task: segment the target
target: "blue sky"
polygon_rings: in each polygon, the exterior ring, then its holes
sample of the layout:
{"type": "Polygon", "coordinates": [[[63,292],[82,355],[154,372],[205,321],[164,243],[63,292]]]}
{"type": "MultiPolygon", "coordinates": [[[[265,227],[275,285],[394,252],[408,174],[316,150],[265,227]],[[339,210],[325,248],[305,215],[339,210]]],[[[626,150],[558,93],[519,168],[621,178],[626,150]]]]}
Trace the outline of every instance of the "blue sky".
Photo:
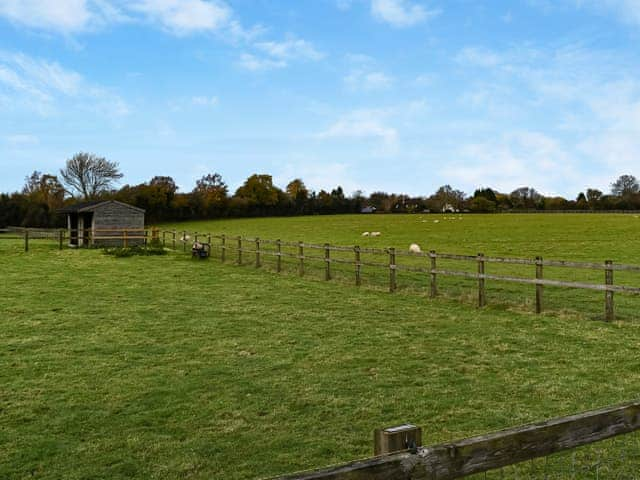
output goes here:
{"type": "Polygon", "coordinates": [[[298,176],[316,190],[342,185],[346,192],[383,190],[425,196],[446,182],[471,194],[476,186],[490,186],[506,192],[527,184],[544,193],[572,197],[589,186],[608,191],[610,182],[624,172],[640,176],[640,0],[525,0],[519,1],[411,0],[0,0],[0,191],[20,190],[25,176],[34,170],[54,173],[77,151],[89,151],[120,163],[127,184],[141,183],[156,175],[171,175],[185,192],[192,189],[197,177],[218,171],[233,190],[252,173],[271,173],[279,186],[298,176]]]}

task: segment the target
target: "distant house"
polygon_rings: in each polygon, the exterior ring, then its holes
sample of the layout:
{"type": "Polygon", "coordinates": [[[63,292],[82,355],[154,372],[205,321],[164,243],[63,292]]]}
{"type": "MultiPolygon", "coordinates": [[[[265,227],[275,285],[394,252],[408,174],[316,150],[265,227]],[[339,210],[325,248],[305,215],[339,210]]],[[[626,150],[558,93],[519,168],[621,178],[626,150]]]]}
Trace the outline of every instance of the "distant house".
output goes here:
{"type": "Polygon", "coordinates": [[[366,206],[361,209],[361,213],[366,214],[375,213],[376,209],[376,207],[372,206],[366,206]]]}
{"type": "Polygon", "coordinates": [[[69,240],[69,246],[116,246],[140,244],[144,243],[144,220],[145,210],[119,201],[111,200],[107,201],[96,201],[74,204],[60,210],[59,212],[66,215],[69,240]]]}
{"type": "Polygon", "coordinates": [[[453,206],[454,205],[449,204],[445,204],[442,208],[442,212],[445,213],[457,213],[460,211],[453,206]]]}

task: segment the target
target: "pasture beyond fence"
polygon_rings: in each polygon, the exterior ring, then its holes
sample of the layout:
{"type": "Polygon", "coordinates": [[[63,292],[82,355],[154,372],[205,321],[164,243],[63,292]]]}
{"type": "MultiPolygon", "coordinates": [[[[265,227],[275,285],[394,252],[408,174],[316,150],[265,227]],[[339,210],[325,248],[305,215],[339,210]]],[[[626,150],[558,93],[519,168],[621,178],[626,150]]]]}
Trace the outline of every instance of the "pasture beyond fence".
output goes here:
{"type": "Polygon", "coordinates": [[[306,276],[312,267],[327,281],[334,279],[338,273],[344,278],[350,275],[355,286],[363,285],[365,269],[387,277],[387,287],[390,293],[398,290],[398,274],[413,275],[417,285],[424,290],[433,298],[438,296],[442,279],[450,277],[474,282],[477,293],[476,302],[479,308],[487,305],[487,282],[527,285],[535,287],[533,302],[536,313],[541,314],[544,308],[545,287],[554,287],[603,292],[604,317],[607,322],[615,319],[614,293],[640,295],[640,287],[623,284],[614,284],[614,271],[625,275],[624,280],[637,282],[637,278],[632,278],[628,275],[640,272],[640,265],[617,264],[608,259],[601,263],[543,259],[539,256],[533,259],[487,256],[482,253],[475,255],[462,255],[432,251],[413,253],[392,247],[386,248],[371,248],[287,241],[182,231],[161,231],[162,245],[177,250],[189,251],[192,242],[207,242],[222,262],[231,260],[240,265],[251,264],[258,268],[265,266],[265,259],[270,257],[274,259],[273,269],[277,272],[284,272],[286,260],[299,276],[306,276]],[[568,279],[566,272],[577,269],[599,273],[599,279],[591,275],[587,282],[568,279]],[[514,267],[531,269],[529,277],[523,276],[521,271],[514,271],[514,267]],[[487,272],[489,266],[502,268],[495,273],[487,272]],[[548,271],[559,277],[549,279],[548,271]]]}
{"type": "MultiPolygon", "coordinates": [[[[553,294],[544,287],[603,292],[604,320],[611,321],[615,319],[614,293],[640,295],[637,275],[640,271],[640,265],[618,264],[609,259],[602,262],[583,262],[545,259],[539,256],[535,258],[513,258],[478,254],[464,255],[431,251],[414,253],[392,247],[379,248],[296,242],[183,231],[137,230],[99,230],[83,232],[73,231],[69,235],[66,229],[37,229],[13,227],[0,231],[0,239],[23,240],[25,252],[29,250],[30,240],[54,240],[60,249],[84,236],[83,246],[88,247],[99,241],[117,241],[121,246],[146,245],[150,241],[161,242],[164,247],[190,253],[192,242],[209,243],[212,252],[223,262],[232,261],[238,265],[252,264],[257,268],[269,268],[277,272],[288,272],[303,276],[319,276],[326,281],[337,279],[351,282],[357,286],[383,287],[392,293],[403,287],[425,292],[433,298],[445,290],[452,295],[466,295],[475,289],[475,303],[482,308],[489,303],[489,284],[502,297],[516,298],[519,303],[531,304],[536,313],[542,313],[547,299],[553,294]],[[523,289],[510,289],[509,285],[533,287],[532,295],[523,289]],[[585,278],[575,281],[575,271],[587,272],[585,278]],[[405,284],[400,284],[400,274],[405,284]]],[[[558,303],[566,302],[566,296],[556,296],[558,303]]],[[[584,303],[593,303],[593,299],[588,299],[584,303]]],[[[636,312],[636,305],[628,311],[636,312]]]]}
{"type": "MultiPolygon", "coordinates": [[[[318,470],[278,477],[278,480],[451,480],[484,474],[482,478],[551,478],[564,479],[605,478],[628,479],[640,477],[640,443],[636,435],[630,435],[640,428],[640,401],[628,403],[522,426],[452,442],[427,446],[412,445],[406,441],[402,445],[402,434],[407,440],[422,437],[405,433],[402,428],[382,430],[393,436],[400,437],[397,448],[383,455],[318,470]],[[595,452],[580,451],[575,449],[607,440],[616,440],[595,452]],[[574,451],[569,457],[551,456],[564,451],[574,451]],[[535,464],[534,459],[544,458],[543,464],[535,464]]],[[[380,438],[380,431],[376,431],[376,439],[380,438]]]]}

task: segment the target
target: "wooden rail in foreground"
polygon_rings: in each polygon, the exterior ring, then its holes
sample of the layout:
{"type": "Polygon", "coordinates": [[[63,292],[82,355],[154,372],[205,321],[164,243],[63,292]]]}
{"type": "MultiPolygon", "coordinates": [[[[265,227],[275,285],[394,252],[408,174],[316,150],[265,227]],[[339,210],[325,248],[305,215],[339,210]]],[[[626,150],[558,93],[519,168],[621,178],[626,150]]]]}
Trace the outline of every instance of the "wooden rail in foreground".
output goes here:
{"type": "Polygon", "coordinates": [[[414,454],[408,451],[366,459],[328,468],[278,477],[277,480],[450,480],[507,466],[633,432],[640,429],[640,401],[628,403],[564,417],[559,417],[543,422],[522,426],[452,442],[417,448],[414,454]]]}

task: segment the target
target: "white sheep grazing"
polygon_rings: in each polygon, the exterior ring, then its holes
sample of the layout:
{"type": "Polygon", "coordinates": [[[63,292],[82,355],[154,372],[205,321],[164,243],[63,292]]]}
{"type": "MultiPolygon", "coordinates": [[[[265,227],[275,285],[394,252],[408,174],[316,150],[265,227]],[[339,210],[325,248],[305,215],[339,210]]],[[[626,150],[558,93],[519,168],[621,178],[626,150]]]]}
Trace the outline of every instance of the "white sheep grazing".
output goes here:
{"type": "Polygon", "coordinates": [[[433,223],[439,223],[439,220],[434,220],[433,223]]]}
{"type": "Polygon", "coordinates": [[[370,232],[366,231],[362,233],[361,236],[366,237],[370,236],[370,232]]]}
{"type": "Polygon", "coordinates": [[[377,237],[381,236],[381,232],[371,232],[371,236],[373,237],[377,237]]]}
{"type": "Polygon", "coordinates": [[[190,236],[188,235],[183,235],[180,239],[180,241],[184,242],[188,242],[186,241],[190,240],[190,236]]]}
{"type": "Polygon", "coordinates": [[[418,254],[422,252],[421,249],[419,245],[415,243],[412,243],[409,247],[409,252],[414,254],[418,254]]]}

